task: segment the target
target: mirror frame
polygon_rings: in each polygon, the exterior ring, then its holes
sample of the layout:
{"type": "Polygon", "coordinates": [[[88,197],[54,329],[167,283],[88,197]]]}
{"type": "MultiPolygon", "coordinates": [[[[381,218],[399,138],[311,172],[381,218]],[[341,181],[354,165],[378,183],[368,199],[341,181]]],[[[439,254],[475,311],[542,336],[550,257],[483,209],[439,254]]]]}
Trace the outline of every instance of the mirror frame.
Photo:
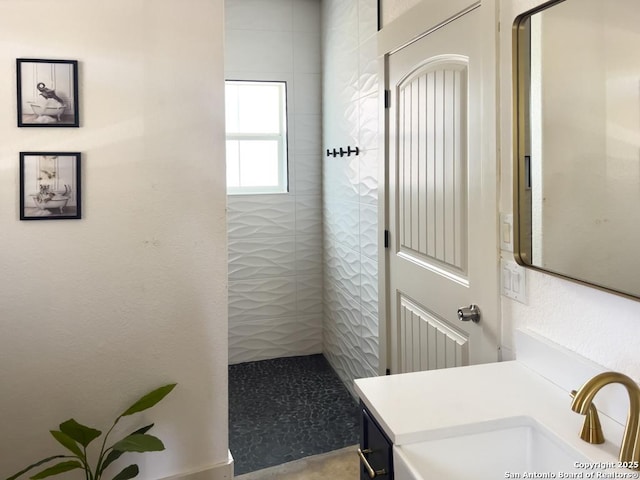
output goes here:
{"type": "Polygon", "coordinates": [[[530,135],[529,122],[527,118],[530,93],[528,79],[530,75],[530,39],[528,35],[527,22],[530,17],[555,5],[565,2],[567,0],[550,0],[516,16],[512,28],[512,82],[513,104],[513,226],[514,258],[519,265],[537,271],[549,274],[587,286],[635,300],[640,300],[640,296],[618,290],[583,279],[577,278],[532,264],[532,202],[529,157],[530,143],[530,135]]]}

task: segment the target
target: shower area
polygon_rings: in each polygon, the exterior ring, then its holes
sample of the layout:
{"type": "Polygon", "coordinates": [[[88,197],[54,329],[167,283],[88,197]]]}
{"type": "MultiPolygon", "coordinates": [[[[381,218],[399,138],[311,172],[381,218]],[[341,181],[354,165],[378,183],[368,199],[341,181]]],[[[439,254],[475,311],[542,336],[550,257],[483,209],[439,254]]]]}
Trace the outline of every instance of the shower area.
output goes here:
{"type": "Polygon", "coordinates": [[[358,442],[357,408],[352,383],[355,378],[379,375],[377,263],[378,248],[377,207],[378,165],[378,87],[376,47],[377,0],[226,0],[225,76],[228,80],[286,82],[288,157],[288,193],[228,195],[229,287],[229,330],[230,448],[236,460],[236,474],[272,465],[358,442]],[[244,456],[245,451],[254,450],[260,422],[250,415],[256,408],[277,421],[264,427],[273,435],[264,439],[269,465],[259,465],[244,456]],[[317,424],[303,414],[326,421],[336,444],[316,442],[303,431],[314,431],[317,424]],[[277,429],[293,428],[289,421],[297,417],[304,426],[298,434],[277,429]],[[297,438],[296,448],[283,446],[276,436],[297,438]],[[350,147],[359,149],[349,155],[326,155],[350,147]]]}

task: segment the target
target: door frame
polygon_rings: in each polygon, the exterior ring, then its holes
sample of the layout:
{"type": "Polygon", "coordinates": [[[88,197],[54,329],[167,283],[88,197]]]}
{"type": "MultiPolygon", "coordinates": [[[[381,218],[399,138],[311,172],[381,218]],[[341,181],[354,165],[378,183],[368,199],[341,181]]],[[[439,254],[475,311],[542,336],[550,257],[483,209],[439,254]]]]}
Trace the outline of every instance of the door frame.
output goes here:
{"type": "MultiPolygon", "coordinates": [[[[481,13],[482,29],[493,34],[482,36],[482,62],[493,65],[493,69],[483,68],[483,80],[493,85],[491,89],[483,90],[483,103],[482,108],[484,123],[493,125],[492,134],[483,136],[482,149],[483,169],[490,164],[488,159],[494,159],[490,166],[495,178],[492,190],[489,195],[494,198],[495,212],[495,223],[493,231],[496,252],[495,279],[499,283],[499,265],[500,255],[498,238],[499,222],[499,198],[498,194],[500,155],[498,148],[500,128],[497,114],[498,110],[499,64],[498,58],[499,38],[499,21],[498,0],[451,0],[444,2],[424,0],[378,31],[377,37],[378,45],[379,103],[379,141],[381,157],[378,162],[378,316],[379,342],[379,375],[388,374],[394,349],[390,342],[391,316],[389,309],[389,250],[386,246],[386,232],[390,231],[388,191],[389,171],[389,110],[386,105],[386,99],[391,87],[389,83],[389,56],[471,11],[482,6],[481,13]]],[[[500,285],[497,285],[496,308],[498,315],[495,335],[498,348],[498,361],[500,361],[501,330],[500,285]]]]}

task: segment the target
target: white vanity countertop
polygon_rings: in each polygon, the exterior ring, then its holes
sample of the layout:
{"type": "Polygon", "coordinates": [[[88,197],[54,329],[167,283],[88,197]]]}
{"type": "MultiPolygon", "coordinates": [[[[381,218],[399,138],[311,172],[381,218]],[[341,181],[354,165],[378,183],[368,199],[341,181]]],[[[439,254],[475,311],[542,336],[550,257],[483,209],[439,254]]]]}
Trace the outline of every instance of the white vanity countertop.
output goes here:
{"type": "MultiPolygon", "coordinates": [[[[600,413],[600,418],[606,442],[600,445],[591,445],[578,438],[585,417],[570,410],[571,399],[568,393],[517,360],[497,363],[361,379],[355,380],[355,388],[363,402],[374,415],[393,444],[400,445],[417,442],[440,436],[448,429],[470,424],[522,416],[530,416],[594,462],[616,462],[623,433],[623,426],[600,413]]],[[[598,404],[597,394],[594,403],[598,404]]]]}

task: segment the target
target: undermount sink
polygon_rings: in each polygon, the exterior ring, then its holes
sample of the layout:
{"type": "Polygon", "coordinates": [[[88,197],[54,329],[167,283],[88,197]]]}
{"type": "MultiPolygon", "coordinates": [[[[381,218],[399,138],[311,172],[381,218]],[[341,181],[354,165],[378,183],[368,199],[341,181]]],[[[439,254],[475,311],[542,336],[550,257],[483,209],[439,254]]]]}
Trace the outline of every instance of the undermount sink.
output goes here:
{"type": "Polygon", "coordinates": [[[560,473],[584,472],[584,467],[579,469],[579,462],[589,463],[585,457],[541,425],[532,417],[523,416],[502,419],[494,421],[461,426],[444,431],[432,439],[398,446],[394,446],[394,459],[395,479],[400,480],[418,480],[434,478],[443,479],[460,479],[489,480],[504,478],[527,478],[523,473],[555,474],[555,477],[540,477],[544,478],[561,478],[560,473]]]}

